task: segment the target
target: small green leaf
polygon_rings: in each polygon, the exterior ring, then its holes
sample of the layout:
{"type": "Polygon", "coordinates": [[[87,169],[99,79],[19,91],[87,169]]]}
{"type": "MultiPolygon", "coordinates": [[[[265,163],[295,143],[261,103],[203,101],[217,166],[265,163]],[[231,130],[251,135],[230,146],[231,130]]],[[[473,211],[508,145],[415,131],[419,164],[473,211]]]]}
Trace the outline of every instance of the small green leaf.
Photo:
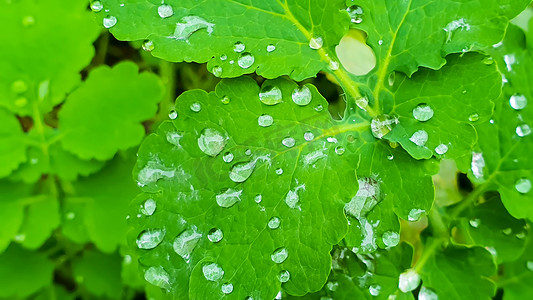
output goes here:
{"type": "Polygon", "coordinates": [[[60,225],[59,206],[59,201],[55,198],[49,195],[41,195],[29,199],[35,200],[35,202],[30,204],[27,206],[23,224],[20,229],[18,234],[22,246],[29,249],[35,249],[39,247],[49,238],[53,231],[55,229],[60,225]]]}
{"type": "Polygon", "coordinates": [[[2,125],[0,128],[0,178],[4,177],[8,175],[27,159],[26,152],[25,153],[26,147],[24,140],[24,135],[19,122],[12,114],[4,109],[0,108],[0,120],[2,121],[2,125]]]}
{"type": "Polygon", "coordinates": [[[84,252],[81,258],[73,262],[73,272],[76,279],[83,287],[93,295],[99,297],[108,297],[114,299],[120,298],[122,290],[121,273],[121,257],[116,254],[104,254],[94,250],[90,250],[84,252]],[[101,271],[105,269],[105,273],[101,271]]]}
{"type": "Polygon", "coordinates": [[[4,251],[9,245],[21,227],[24,219],[24,207],[21,203],[22,199],[28,197],[31,193],[31,186],[18,183],[13,183],[3,180],[0,183],[0,226],[2,229],[0,232],[0,253],[4,251]]]}
{"type": "Polygon", "coordinates": [[[125,150],[140,143],[145,133],[145,129],[140,123],[151,118],[157,110],[157,103],[162,100],[163,94],[162,84],[156,75],[148,73],[138,74],[138,67],[131,62],[119,63],[112,68],[104,66],[93,70],[83,85],[71,94],[59,113],[59,130],[63,132],[64,136],[61,140],[63,147],[84,159],[95,158],[101,160],[110,159],[119,150],[125,150]]]}
{"type": "Polygon", "coordinates": [[[498,287],[503,288],[504,292],[503,300],[526,299],[533,297],[533,287],[530,282],[533,282],[533,236],[528,238],[527,246],[519,258],[512,262],[505,263],[503,266],[503,276],[498,283],[498,287]]]}

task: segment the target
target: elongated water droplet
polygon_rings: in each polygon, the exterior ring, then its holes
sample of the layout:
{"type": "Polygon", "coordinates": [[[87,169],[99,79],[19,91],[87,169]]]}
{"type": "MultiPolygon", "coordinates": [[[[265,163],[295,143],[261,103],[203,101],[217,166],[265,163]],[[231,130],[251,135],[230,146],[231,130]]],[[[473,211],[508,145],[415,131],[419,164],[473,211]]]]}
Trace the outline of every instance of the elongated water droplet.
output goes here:
{"type": "Polygon", "coordinates": [[[242,193],[242,190],[235,190],[231,188],[227,189],[223,193],[216,195],[216,200],[217,204],[221,207],[228,208],[232,207],[236,203],[241,201],[240,197],[242,193]]]}
{"type": "Polygon", "coordinates": [[[190,107],[191,111],[196,112],[200,112],[202,108],[201,104],[197,102],[195,102],[190,105],[190,107]]]}
{"type": "Polygon", "coordinates": [[[268,225],[268,227],[273,230],[279,228],[281,221],[278,217],[273,217],[269,220],[268,225]]]}
{"type": "Polygon", "coordinates": [[[224,162],[229,163],[233,161],[234,157],[233,153],[229,152],[226,152],[223,156],[223,158],[224,162]]]}
{"type": "Polygon", "coordinates": [[[145,40],[142,45],[142,49],[145,51],[149,52],[153,51],[155,47],[152,41],[148,40],[145,40]]]}
{"type": "Polygon", "coordinates": [[[280,264],[284,262],[288,257],[288,252],[286,248],[282,247],[277,249],[272,253],[271,257],[272,261],[278,264],[280,264]]]}
{"type": "Polygon", "coordinates": [[[170,131],[172,132],[167,132],[166,137],[167,141],[172,144],[176,146],[181,148],[181,146],[180,141],[183,136],[183,133],[178,132],[174,132],[170,131]]]}
{"type": "Polygon", "coordinates": [[[103,20],[103,26],[108,29],[111,28],[117,24],[117,18],[115,16],[107,15],[103,20]]]}
{"type": "Polygon", "coordinates": [[[437,300],[439,299],[437,294],[432,290],[424,286],[422,286],[419,292],[418,296],[418,300],[437,300]]]}
{"type": "Polygon", "coordinates": [[[234,45],[234,52],[241,53],[245,50],[246,47],[245,46],[242,42],[236,42],[234,45]]]}
{"type": "Polygon", "coordinates": [[[205,278],[210,281],[215,281],[221,280],[224,274],[224,271],[218,264],[214,263],[211,263],[207,264],[202,267],[202,271],[204,275],[205,278]]]}
{"type": "Polygon", "coordinates": [[[244,69],[248,69],[249,68],[254,64],[255,60],[254,56],[250,53],[249,52],[245,52],[241,54],[237,62],[240,67],[244,69]]]}
{"type": "Polygon", "coordinates": [[[384,244],[388,247],[395,247],[400,241],[400,237],[399,233],[392,231],[387,231],[383,233],[382,240],[384,244]]]}
{"type": "Polygon", "coordinates": [[[223,231],[217,228],[213,228],[209,231],[208,236],[209,241],[214,242],[212,243],[217,243],[221,241],[223,237],[223,231]]]}
{"type": "Polygon", "coordinates": [[[218,131],[214,129],[209,128],[205,128],[201,133],[198,139],[198,145],[201,151],[210,156],[214,157],[218,155],[224,148],[226,144],[226,138],[218,131]]]}
{"type": "Polygon", "coordinates": [[[426,143],[428,139],[428,135],[426,131],[424,130],[420,130],[413,133],[409,140],[418,146],[422,147],[425,146],[426,143]]]}
{"type": "Polygon", "coordinates": [[[532,185],[530,180],[526,178],[522,178],[518,180],[517,180],[515,184],[515,189],[520,193],[524,194],[528,193],[531,189],[532,185]]]}
{"type": "Polygon", "coordinates": [[[279,281],[283,283],[287,282],[290,278],[290,272],[286,270],[282,270],[279,274],[278,277],[279,281]]]}
{"type": "Polygon", "coordinates": [[[175,239],[173,244],[173,248],[176,253],[186,260],[188,260],[191,254],[202,236],[198,231],[196,226],[192,226],[192,227],[180,233],[175,239]]]}
{"type": "Polygon", "coordinates": [[[481,179],[484,177],[484,173],[485,161],[483,155],[483,153],[473,152],[472,155],[471,169],[473,174],[476,178],[481,179]]]}
{"type": "Polygon", "coordinates": [[[435,149],[435,152],[440,155],[444,155],[448,150],[448,146],[444,144],[442,144],[438,145],[435,149]]]}
{"type": "Polygon", "coordinates": [[[151,199],[147,199],[142,206],[141,212],[145,215],[150,216],[155,212],[157,206],[155,200],[151,199]]]}
{"type": "Polygon", "coordinates": [[[202,29],[206,29],[206,30],[209,35],[213,32],[215,24],[208,22],[202,18],[197,16],[186,16],[181,19],[179,23],[176,24],[175,32],[171,38],[178,40],[186,40],[194,33],[202,29]]]}
{"type": "Polygon", "coordinates": [[[399,288],[402,292],[406,293],[411,291],[417,288],[420,282],[420,277],[418,273],[413,269],[409,269],[399,275],[399,288]]]}
{"type": "Polygon", "coordinates": [[[144,275],[144,279],[151,284],[155,286],[169,290],[171,286],[170,283],[170,277],[169,275],[162,266],[158,266],[156,267],[151,267],[147,269],[144,275]]]}
{"type": "Polygon", "coordinates": [[[103,4],[99,1],[93,1],[91,4],[91,10],[95,12],[100,12],[103,8],[103,4]]]}
{"type": "Polygon", "coordinates": [[[527,105],[527,99],[524,95],[520,94],[516,94],[512,96],[511,97],[509,101],[511,107],[516,110],[520,110],[524,109],[527,105]]]}
{"type": "Polygon", "coordinates": [[[271,44],[267,46],[267,52],[269,52],[269,53],[274,51],[276,50],[276,46],[271,44]]]}
{"type": "Polygon", "coordinates": [[[229,176],[231,180],[237,183],[243,182],[245,181],[250,177],[254,170],[256,163],[255,159],[254,161],[237,163],[233,165],[230,171],[229,176]]]}
{"type": "Polygon", "coordinates": [[[532,131],[528,124],[523,124],[518,126],[517,126],[515,131],[518,136],[520,137],[524,137],[530,135],[532,131]]]}
{"type": "Polygon", "coordinates": [[[173,16],[174,13],[173,10],[172,6],[171,6],[167,4],[163,4],[158,7],[158,13],[161,18],[167,18],[173,16]]]}
{"type": "Polygon", "coordinates": [[[305,106],[309,104],[310,103],[312,99],[312,95],[311,91],[308,87],[304,85],[304,86],[295,89],[292,93],[292,99],[294,103],[301,106],[305,106]]]}
{"type": "Polygon", "coordinates": [[[291,137],[287,137],[283,139],[282,142],[283,145],[289,148],[293,147],[295,144],[295,139],[291,137]]]}
{"type": "Polygon", "coordinates": [[[143,249],[152,249],[159,245],[163,240],[165,236],[166,232],[167,231],[163,228],[164,229],[149,229],[142,232],[141,232],[136,241],[138,248],[143,249]]]}
{"type": "Polygon", "coordinates": [[[315,37],[310,39],[309,46],[312,49],[317,50],[321,48],[322,48],[323,44],[323,38],[321,37],[315,37]]]}
{"type": "Polygon", "coordinates": [[[391,131],[399,122],[398,118],[393,117],[386,115],[380,115],[372,120],[371,125],[372,134],[377,138],[380,139],[391,131]]]}
{"type": "Polygon", "coordinates": [[[221,290],[224,294],[228,294],[232,293],[234,289],[233,284],[229,283],[228,283],[221,285],[221,290]]]}
{"type": "Polygon", "coordinates": [[[268,127],[272,125],[274,120],[273,121],[273,117],[267,114],[265,114],[258,117],[258,125],[262,127],[268,127]]]}
{"type": "Polygon", "coordinates": [[[274,86],[266,85],[268,86],[263,86],[259,94],[259,98],[261,102],[267,105],[275,105],[281,102],[282,102],[282,92],[278,87],[274,86]]]}
{"type": "Polygon", "coordinates": [[[414,108],[413,111],[413,115],[416,120],[423,122],[430,120],[433,117],[434,113],[432,109],[429,105],[425,104],[420,104],[414,108]]]}
{"type": "Polygon", "coordinates": [[[408,215],[408,220],[414,222],[414,221],[418,221],[425,212],[425,210],[414,208],[416,209],[411,209],[408,215]]]}

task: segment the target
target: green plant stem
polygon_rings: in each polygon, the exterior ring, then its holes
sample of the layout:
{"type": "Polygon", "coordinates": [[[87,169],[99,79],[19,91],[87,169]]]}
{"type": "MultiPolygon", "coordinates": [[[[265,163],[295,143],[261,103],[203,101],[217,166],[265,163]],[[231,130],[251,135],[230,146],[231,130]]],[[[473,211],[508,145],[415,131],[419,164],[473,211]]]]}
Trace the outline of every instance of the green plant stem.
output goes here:
{"type": "Polygon", "coordinates": [[[109,33],[106,29],[101,35],[98,41],[98,45],[95,56],[93,60],[93,66],[98,66],[104,64],[107,55],[109,44],[109,33]]]}
{"type": "Polygon", "coordinates": [[[159,66],[159,70],[160,76],[166,89],[166,95],[164,99],[160,104],[158,113],[154,119],[154,123],[157,125],[164,120],[168,119],[168,113],[174,108],[175,104],[175,82],[176,78],[175,73],[175,63],[165,61],[161,59],[159,66]]]}

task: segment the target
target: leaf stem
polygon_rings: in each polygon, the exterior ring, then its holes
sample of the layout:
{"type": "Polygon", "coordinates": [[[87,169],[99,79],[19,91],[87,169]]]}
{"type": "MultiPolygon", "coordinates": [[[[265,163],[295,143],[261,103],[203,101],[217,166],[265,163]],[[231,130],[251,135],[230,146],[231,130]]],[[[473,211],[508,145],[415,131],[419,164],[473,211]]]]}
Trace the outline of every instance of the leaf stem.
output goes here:
{"type": "Polygon", "coordinates": [[[98,41],[98,48],[97,46],[96,54],[93,60],[93,66],[98,66],[104,63],[107,55],[109,44],[109,33],[106,29],[105,31],[103,31],[98,41]]]}
{"type": "Polygon", "coordinates": [[[156,125],[168,118],[168,113],[174,108],[175,104],[175,79],[175,64],[161,59],[159,66],[159,73],[164,85],[166,88],[166,95],[164,99],[159,106],[159,110],[154,120],[154,122],[156,125]]]}

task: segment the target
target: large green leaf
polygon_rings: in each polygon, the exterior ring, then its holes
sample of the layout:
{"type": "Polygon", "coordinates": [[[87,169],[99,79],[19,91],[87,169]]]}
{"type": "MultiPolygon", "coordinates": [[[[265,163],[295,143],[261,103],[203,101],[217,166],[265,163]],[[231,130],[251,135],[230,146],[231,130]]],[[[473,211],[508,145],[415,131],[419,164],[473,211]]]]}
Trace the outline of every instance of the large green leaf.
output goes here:
{"type": "Polygon", "coordinates": [[[499,287],[504,289],[504,293],[503,300],[527,299],[533,297],[533,287],[530,282],[533,282],[533,238],[530,236],[528,240],[527,245],[520,257],[516,260],[503,265],[503,275],[501,279],[498,283],[499,287]]]}
{"type": "Polygon", "coordinates": [[[122,286],[120,270],[121,270],[121,259],[119,255],[115,254],[104,254],[97,251],[90,250],[83,253],[83,255],[80,259],[73,261],[73,273],[78,283],[82,285],[84,289],[88,291],[93,295],[99,297],[108,297],[111,299],[119,299],[122,291],[122,286]],[[105,273],[101,271],[105,269],[105,273]]]}

